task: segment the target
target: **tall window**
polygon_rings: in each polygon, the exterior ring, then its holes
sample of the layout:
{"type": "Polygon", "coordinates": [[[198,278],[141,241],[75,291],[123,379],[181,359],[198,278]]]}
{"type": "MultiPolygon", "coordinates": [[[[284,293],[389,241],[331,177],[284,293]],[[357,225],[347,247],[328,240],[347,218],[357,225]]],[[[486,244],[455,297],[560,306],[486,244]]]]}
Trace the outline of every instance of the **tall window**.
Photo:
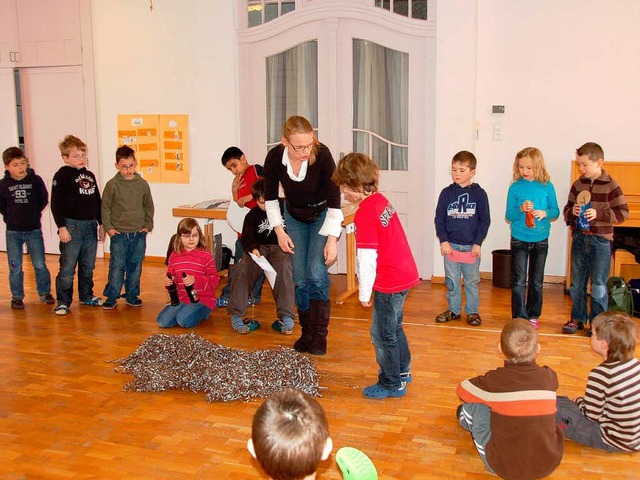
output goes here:
{"type": "Polygon", "coordinates": [[[407,17],[418,19],[427,20],[427,0],[375,0],[375,6],[376,6],[407,17]]]}
{"type": "Polygon", "coordinates": [[[267,142],[267,149],[280,142],[282,129],[285,121],[290,115],[301,115],[308,119],[315,128],[318,124],[318,80],[317,41],[313,40],[299,45],[276,55],[268,57],[266,62],[267,142]]]}
{"type": "Polygon", "coordinates": [[[295,0],[247,0],[248,26],[252,27],[264,24],[294,10],[295,10],[295,0]]]}
{"type": "Polygon", "coordinates": [[[408,171],[408,79],[409,57],[407,53],[390,49],[366,40],[353,39],[353,147],[355,151],[369,154],[381,170],[408,171]]]}

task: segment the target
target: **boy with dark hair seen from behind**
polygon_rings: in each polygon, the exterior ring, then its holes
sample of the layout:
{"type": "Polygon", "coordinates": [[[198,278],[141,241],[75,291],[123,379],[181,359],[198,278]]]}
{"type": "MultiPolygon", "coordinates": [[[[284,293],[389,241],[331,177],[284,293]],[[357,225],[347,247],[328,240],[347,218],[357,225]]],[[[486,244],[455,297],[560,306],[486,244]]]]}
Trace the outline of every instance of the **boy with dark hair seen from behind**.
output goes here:
{"type": "Polygon", "coordinates": [[[435,317],[436,322],[443,323],[461,319],[462,305],[461,275],[464,281],[467,323],[473,326],[480,326],[478,285],[480,281],[480,268],[481,246],[488,232],[491,219],[487,194],[478,184],[471,182],[476,172],[477,161],[472,152],[461,151],[453,156],[451,163],[451,175],[453,183],[441,190],[436,209],[435,222],[436,234],[439,240],[441,254],[444,258],[446,294],[448,309],[435,317]]]}
{"type": "Polygon", "coordinates": [[[140,297],[140,279],[146,248],[146,236],[153,228],[154,205],[149,183],[136,172],[137,164],[134,150],[126,145],[118,148],[115,155],[116,161],[115,166],[118,172],[105,186],[102,199],[102,218],[105,231],[110,238],[110,254],[108,282],[102,294],[107,298],[102,307],[107,310],[115,308],[124,283],[124,297],[127,305],[139,308],[142,304],[140,297]]]}
{"type": "Polygon", "coordinates": [[[573,184],[568,195],[568,200],[563,209],[564,218],[571,231],[572,238],[571,253],[571,285],[569,291],[572,301],[571,318],[561,327],[564,334],[573,334],[582,329],[597,315],[608,309],[607,282],[610,270],[611,244],[613,240],[613,224],[623,222],[629,216],[629,209],[624,195],[618,183],[603,169],[604,155],[603,149],[596,143],[588,142],[577,149],[575,161],[581,176],[573,184]],[[590,302],[590,312],[587,311],[587,286],[590,282],[591,287],[590,302]]]}
{"type": "Polygon", "coordinates": [[[355,216],[359,287],[359,299],[363,307],[371,307],[371,294],[374,290],[372,321],[370,332],[375,349],[376,360],[380,368],[377,383],[363,389],[363,396],[373,399],[396,398],[406,395],[408,383],[412,381],[410,370],[411,354],[403,326],[403,307],[410,288],[418,284],[420,279],[415,261],[398,215],[388,199],[378,192],[379,169],[371,158],[361,153],[350,153],[340,160],[332,178],[348,201],[360,204],[355,216]]]}
{"type": "Polygon", "coordinates": [[[328,430],[328,423],[323,408],[316,400],[301,391],[290,388],[286,388],[270,396],[255,412],[252,424],[252,432],[247,447],[252,456],[257,460],[264,471],[272,480],[315,480],[318,464],[329,457],[334,446],[328,430]]]}
{"type": "Polygon", "coordinates": [[[497,349],[505,356],[504,366],[476,377],[465,380],[458,385],[457,394],[464,403],[458,407],[457,415],[460,426],[470,432],[475,446],[487,470],[507,480],[530,480],[546,477],[554,471],[561,461],[564,449],[564,439],[561,429],[556,423],[556,393],[558,386],[557,374],[550,368],[538,366],[535,359],[540,350],[537,331],[526,319],[514,319],[504,326],[497,349]]]}
{"type": "Polygon", "coordinates": [[[93,289],[94,285],[93,276],[98,241],[103,241],[104,237],[101,216],[101,199],[95,175],[87,169],[88,160],[87,145],[80,139],[72,135],[68,135],[58,144],[65,165],[58,170],[53,178],[51,196],[51,211],[58,229],[60,241],[60,269],[56,279],[56,293],[58,305],[54,309],[55,315],[67,315],[72,301],[74,275],[77,264],[78,270],[78,289],[80,304],[99,307],[103,303],[101,298],[94,296],[93,289]]]}
{"type": "Polygon", "coordinates": [[[594,352],[602,357],[604,361],[590,371],[584,396],[578,396],[574,402],[566,397],[558,397],[558,412],[556,417],[566,437],[581,444],[610,452],[633,452],[640,451],[640,361],[634,357],[637,342],[638,326],[626,313],[609,311],[600,314],[594,318],[592,325],[591,347],[594,352]]]}
{"type": "MultiPolygon", "coordinates": [[[[235,176],[232,182],[232,201],[236,203],[239,207],[254,208],[257,204],[252,195],[251,187],[255,181],[263,176],[263,168],[260,164],[253,165],[249,164],[244,154],[240,148],[232,146],[225,150],[221,158],[221,164],[235,176]]],[[[227,283],[215,303],[218,308],[227,306],[231,292],[234,271],[232,268],[229,273],[227,283]]],[[[252,292],[252,297],[248,296],[249,302],[256,305],[260,303],[262,291],[262,286],[265,278],[262,274],[253,284],[252,292]]],[[[243,248],[240,231],[235,243],[234,262],[234,269],[242,259],[243,255],[243,248]]]]}
{"type": "Polygon", "coordinates": [[[56,302],[51,293],[51,277],[45,261],[44,241],[41,226],[41,213],[48,204],[48,192],[42,179],[29,166],[23,151],[18,146],[5,149],[2,156],[6,175],[0,182],[0,211],[6,224],[6,238],[7,258],[9,266],[9,283],[12,296],[11,301],[11,309],[24,309],[24,289],[22,265],[23,261],[23,245],[26,243],[35,274],[37,292],[41,301],[51,305],[56,302]]]}

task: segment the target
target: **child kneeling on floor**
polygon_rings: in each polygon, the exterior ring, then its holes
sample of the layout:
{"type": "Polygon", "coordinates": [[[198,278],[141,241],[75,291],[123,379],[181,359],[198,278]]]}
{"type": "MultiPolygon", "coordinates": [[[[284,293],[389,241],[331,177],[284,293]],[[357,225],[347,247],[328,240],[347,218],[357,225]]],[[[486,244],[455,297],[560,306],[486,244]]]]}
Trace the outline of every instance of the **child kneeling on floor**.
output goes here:
{"type": "Polygon", "coordinates": [[[262,268],[250,257],[249,252],[258,257],[263,257],[271,264],[277,275],[272,290],[273,295],[276,305],[278,319],[272,325],[273,329],[285,335],[291,335],[294,327],[294,286],[292,276],[292,269],[291,256],[280,248],[277,235],[269,223],[265,209],[264,188],[264,179],[259,179],[251,185],[252,196],[258,204],[247,213],[244,221],[241,239],[244,252],[242,259],[235,268],[234,275],[228,307],[228,312],[231,316],[231,323],[233,328],[237,333],[246,334],[258,328],[260,324],[257,320],[245,318],[247,307],[247,298],[255,282],[263,273],[262,268]]]}
{"type": "Polygon", "coordinates": [[[158,314],[157,322],[160,327],[172,327],[177,325],[187,328],[194,327],[207,318],[215,308],[215,290],[219,282],[219,277],[213,257],[209,251],[204,237],[199,225],[194,218],[185,218],[179,222],[174,240],[173,251],[169,256],[167,273],[164,277],[164,286],[169,289],[175,284],[180,302],[176,305],[168,305],[158,314]]]}

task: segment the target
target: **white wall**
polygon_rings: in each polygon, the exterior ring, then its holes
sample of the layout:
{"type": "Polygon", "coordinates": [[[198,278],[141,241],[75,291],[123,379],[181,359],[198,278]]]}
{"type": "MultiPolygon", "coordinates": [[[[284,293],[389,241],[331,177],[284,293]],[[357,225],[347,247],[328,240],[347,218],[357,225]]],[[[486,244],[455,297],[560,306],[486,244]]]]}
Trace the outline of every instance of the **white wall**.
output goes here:
{"type": "MultiPolygon", "coordinates": [[[[114,154],[117,147],[117,115],[135,113],[145,114],[160,113],[188,114],[190,123],[190,184],[184,185],[151,183],[156,210],[154,232],[148,238],[147,256],[164,256],[169,238],[174,233],[178,220],[171,215],[172,207],[219,197],[230,197],[231,176],[220,163],[220,157],[227,147],[236,143],[238,138],[238,114],[235,27],[235,14],[228,2],[193,0],[168,1],[154,0],[154,9],[150,13],[148,1],[133,2],[129,0],[93,0],[92,5],[101,177],[103,184],[116,173],[114,166],[114,154]]],[[[226,245],[233,246],[235,238],[224,222],[215,222],[215,232],[224,232],[226,245]]]]}
{"type": "MultiPolygon", "coordinates": [[[[637,32],[640,4],[635,0],[612,0],[605,2],[590,0],[479,0],[472,2],[441,0],[438,4],[438,56],[447,58],[453,54],[460,63],[454,67],[457,73],[471,75],[476,60],[468,53],[471,32],[461,32],[461,25],[473,31],[470,18],[477,2],[477,118],[480,126],[476,153],[479,161],[477,181],[487,191],[491,203],[492,223],[483,251],[482,271],[491,271],[490,251],[509,247],[509,228],[503,217],[514,156],[524,146],[536,146],[543,152],[560,207],[564,206],[570,184],[570,166],[576,148],[587,141],[596,141],[604,147],[606,160],[638,160],[640,155],[640,136],[637,132],[640,114],[640,56],[640,37],[637,32]],[[495,121],[502,125],[503,141],[492,140],[492,125],[495,121]],[[491,105],[506,105],[505,115],[491,115],[491,105]],[[459,34],[459,40],[448,38],[446,45],[441,42],[444,33],[451,30],[459,34]]],[[[438,72],[438,161],[444,162],[451,157],[450,153],[467,147],[469,100],[466,94],[453,95],[456,87],[465,93],[470,87],[460,78],[451,78],[449,71],[438,72]],[[441,126],[453,127],[454,114],[462,117],[459,138],[449,132],[443,135],[441,126]]],[[[552,226],[546,275],[565,275],[567,228],[560,218],[552,226]]],[[[437,184],[444,185],[451,181],[441,165],[437,184]]],[[[443,274],[442,262],[435,262],[437,276],[443,274]]]]}
{"type": "MultiPolygon", "coordinates": [[[[562,208],[569,188],[570,162],[576,147],[589,140],[603,145],[608,160],[638,160],[640,137],[635,130],[640,112],[640,96],[636,91],[640,81],[640,36],[636,33],[640,4],[635,0],[536,0],[440,0],[437,4],[436,157],[433,198],[434,205],[440,190],[451,182],[449,172],[450,158],[461,149],[475,151],[479,161],[476,180],[489,192],[493,221],[483,249],[482,271],[491,271],[491,250],[509,247],[509,229],[504,220],[504,209],[514,155],[521,147],[533,145],[542,149],[562,208]],[[493,122],[502,124],[503,141],[492,141],[493,122]],[[505,115],[490,114],[493,103],[506,105],[505,115]],[[480,126],[476,142],[476,120],[480,126]]],[[[149,240],[148,255],[162,255],[177,221],[170,215],[173,206],[229,195],[230,177],[218,162],[223,149],[238,141],[237,56],[234,9],[227,2],[196,0],[174,2],[155,0],[153,12],[149,12],[149,3],[124,0],[92,0],[102,182],[112,177],[116,135],[116,118],[119,113],[187,113],[190,117],[192,169],[190,185],[152,185],[156,208],[156,230],[149,240]]],[[[566,228],[560,220],[553,224],[546,274],[563,276],[566,256],[566,228]]],[[[444,275],[438,245],[434,245],[434,275],[444,275]]],[[[233,245],[233,234],[224,226],[225,243],[233,245]]],[[[433,215],[425,217],[425,228],[433,233],[433,215]]],[[[221,231],[222,222],[216,222],[216,231],[221,231]]]]}

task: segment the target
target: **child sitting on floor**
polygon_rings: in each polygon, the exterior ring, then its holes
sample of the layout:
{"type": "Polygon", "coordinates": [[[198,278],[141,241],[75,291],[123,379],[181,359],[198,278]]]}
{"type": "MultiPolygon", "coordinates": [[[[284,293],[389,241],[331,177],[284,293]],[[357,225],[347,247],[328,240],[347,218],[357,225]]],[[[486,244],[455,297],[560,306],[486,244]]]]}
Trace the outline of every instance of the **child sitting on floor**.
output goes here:
{"type": "Polygon", "coordinates": [[[555,421],[558,380],[556,373],[550,368],[538,366],[535,359],[540,350],[537,331],[526,319],[514,319],[504,326],[497,349],[505,356],[504,366],[490,371],[483,375],[465,380],[458,385],[457,393],[464,403],[458,407],[457,415],[460,426],[470,432],[476,448],[487,470],[505,479],[521,480],[542,478],[554,471],[561,461],[564,449],[564,440],[562,432],[555,421]]]}
{"type": "Polygon", "coordinates": [[[257,410],[253,419],[251,437],[248,441],[247,447],[252,456],[256,459],[271,480],[314,480],[320,462],[328,458],[333,448],[333,443],[328,431],[328,423],[323,408],[316,400],[301,391],[290,388],[286,388],[267,399],[257,410]]]}
{"type": "Polygon", "coordinates": [[[597,315],[592,323],[591,349],[603,358],[603,362],[590,371],[584,396],[578,396],[574,402],[566,397],[558,397],[558,411],[556,417],[566,437],[582,444],[610,452],[631,451],[640,451],[640,361],[634,357],[639,326],[625,313],[610,311],[597,315]]]}

